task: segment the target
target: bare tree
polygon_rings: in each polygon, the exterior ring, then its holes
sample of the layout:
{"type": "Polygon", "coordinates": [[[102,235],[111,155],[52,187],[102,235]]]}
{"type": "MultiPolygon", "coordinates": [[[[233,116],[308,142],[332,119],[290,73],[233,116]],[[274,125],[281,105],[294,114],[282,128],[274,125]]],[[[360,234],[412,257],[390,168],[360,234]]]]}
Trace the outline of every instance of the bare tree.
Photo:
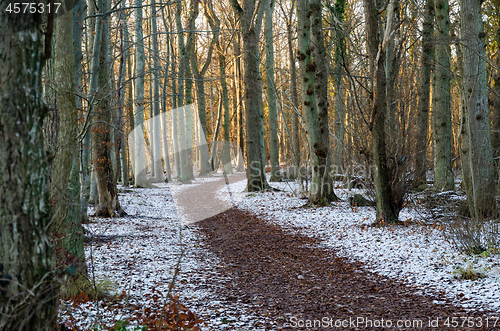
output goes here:
{"type": "Polygon", "coordinates": [[[3,62],[0,68],[2,101],[0,105],[0,133],[0,297],[0,330],[35,330],[46,331],[53,330],[57,309],[57,292],[54,280],[54,258],[49,230],[50,214],[51,210],[49,200],[49,157],[44,145],[42,130],[42,122],[48,111],[47,106],[43,104],[42,81],[42,69],[45,61],[50,55],[51,39],[45,40],[45,54],[43,48],[43,35],[40,28],[42,18],[40,13],[12,15],[6,9],[10,1],[0,3],[0,28],[3,34],[0,40],[0,57],[3,62]]]}
{"type": "Polygon", "coordinates": [[[493,161],[493,154],[491,141],[490,120],[490,115],[488,103],[486,54],[485,43],[485,34],[482,19],[481,2],[477,0],[461,0],[461,33],[463,57],[463,90],[464,96],[462,104],[462,108],[464,119],[464,128],[462,132],[462,167],[466,168],[464,180],[470,212],[477,220],[481,220],[484,216],[489,217],[496,213],[495,196],[495,183],[496,176],[493,161]]]}

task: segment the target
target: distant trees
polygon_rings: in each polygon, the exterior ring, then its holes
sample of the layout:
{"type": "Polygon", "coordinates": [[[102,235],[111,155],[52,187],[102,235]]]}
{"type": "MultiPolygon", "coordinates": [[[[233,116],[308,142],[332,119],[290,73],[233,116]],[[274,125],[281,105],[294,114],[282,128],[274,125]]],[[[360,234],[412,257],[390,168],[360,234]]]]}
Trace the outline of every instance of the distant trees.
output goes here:
{"type": "Polygon", "coordinates": [[[0,330],[53,330],[57,309],[57,287],[54,281],[54,257],[49,229],[51,209],[49,198],[49,171],[50,157],[44,147],[44,139],[42,133],[42,122],[48,110],[43,101],[42,88],[42,69],[51,47],[50,38],[45,41],[45,53],[42,46],[44,42],[40,27],[42,18],[41,14],[11,14],[6,9],[11,2],[1,2],[0,7],[0,27],[2,34],[0,41],[1,76],[0,93],[2,97],[0,104],[0,291],[0,330]]]}

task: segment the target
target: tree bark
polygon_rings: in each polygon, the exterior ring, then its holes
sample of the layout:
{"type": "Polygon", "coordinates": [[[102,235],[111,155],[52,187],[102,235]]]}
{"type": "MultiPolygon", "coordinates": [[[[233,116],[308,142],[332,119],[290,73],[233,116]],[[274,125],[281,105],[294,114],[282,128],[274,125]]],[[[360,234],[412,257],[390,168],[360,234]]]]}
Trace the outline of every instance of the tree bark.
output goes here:
{"type": "Polygon", "coordinates": [[[427,0],[425,6],[425,12],[423,26],[421,65],[421,71],[419,91],[416,146],[415,159],[415,167],[414,188],[419,188],[426,185],[426,176],[427,164],[426,160],[429,125],[430,91],[431,72],[433,53],[433,42],[434,0],[427,0]]]}
{"type": "Polygon", "coordinates": [[[152,39],[153,61],[153,114],[154,116],[151,125],[152,137],[149,138],[154,142],[153,158],[154,164],[154,170],[155,178],[160,181],[163,181],[163,172],[161,158],[162,158],[161,143],[161,129],[160,106],[160,65],[159,58],[160,56],[158,46],[158,35],[156,5],[154,0],[151,9],[151,17],[152,39]]]}
{"type": "MultiPolygon", "coordinates": [[[[98,101],[94,115],[93,138],[94,140],[92,152],[98,190],[99,199],[94,216],[105,217],[111,217],[122,216],[126,214],[121,207],[118,199],[118,195],[115,178],[111,162],[111,141],[110,132],[111,110],[109,98],[109,90],[111,78],[108,68],[110,67],[110,51],[109,42],[110,20],[109,15],[104,15],[102,36],[96,35],[96,38],[102,37],[102,46],[100,50],[100,56],[101,62],[99,66],[98,85],[99,86],[97,95],[98,101]]],[[[102,10],[105,14],[109,10],[110,6],[109,0],[102,0],[102,10]]]]}
{"type": "Polygon", "coordinates": [[[52,214],[53,219],[51,225],[54,249],[56,256],[56,269],[64,271],[74,265],[78,271],[86,274],[86,268],[83,241],[82,215],[79,209],[79,188],[78,183],[72,183],[71,178],[72,171],[79,169],[77,147],[78,121],[78,114],[74,92],[74,85],[75,63],[73,45],[73,12],[71,7],[67,8],[66,3],[62,3],[63,14],[58,15],[56,29],[56,43],[54,55],[55,87],[58,95],[57,100],[60,121],[57,148],[52,169],[50,192],[51,205],[53,205],[52,214]]]}
{"type": "Polygon", "coordinates": [[[434,80],[434,119],[433,123],[435,142],[435,164],[434,187],[439,190],[454,190],[454,183],[451,160],[451,136],[452,138],[451,126],[450,63],[450,54],[449,7],[448,0],[435,0],[436,37],[435,42],[435,56],[436,60],[434,80]]]}
{"type": "Polygon", "coordinates": [[[235,8],[241,13],[242,23],[244,74],[244,96],[246,116],[246,144],[247,166],[247,188],[248,192],[265,190],[269,188],[265,173],[264,142],[263,131],[262,96],[262,82],[259,69],[260,62],[259,45],[259,37],[261,29],[264,10],[264,6],[259,2],[260,6],[257,6],[257,0],[244,0],[243,4],[243,8],[235,8]]]}
{"type": "Polygon", "coordinates": [[[500,54],[497,49],[500,48],[500,0],[492,1],[494,7],[494,11],[492,16],[496,18],[496,24],[495,39],[497,40],[496,55],[495,60],[496,69],[490,66],[492,81],[492,91],[491,95],[492,113],[492,143],[494,158],[496,160],[496,168],[498,169],[500,162],[498,161],[500,157],[500,54]]]}
{"type": "Polygon", "coordinates": [[[385,123],[387,107],[386,93],[385,58],[385,47],[380,42],[378,11],[373,0],[363,0],[364,8],[366,32],[368,54],[370,66],[370,72],[373,97],[371,128],[372,134],[373,172],[376,195],[376,224],[390,224],[398,221],[398,215],[399,211],[395,207],[393,194],[387,164],[385,123]]]}
{"type": "Polygon", "coordinates": [[[485,34],[482,19],[481,2],[477,0],[461,0],[461,38],[463,42],[463,75],[464,97],[462,105],[467,115],[465,124],[469,134],[463,139],[468,139],[468,149],[462,152],[468,155],[466,159],[467,164],[463,164],[463,167],[469,167],[470,172],[470,184],[466,186],[468,201],[471,215],[479,220],[492,216],[496,213],[495,194],[495,181],[496,177],[493,160],[490,125],[490,116],[488,102],[486,53],[485,42],[485,34]]]}
{"type": "Polygon", "coordinates": [[[335,140],[332,158],[333,162],[332,162],[338,173],[343,169],[344,159],[345,116],[343,78],[346,52],[345,45],[343,25],[345,13],[346,0],[337,0],[335,4],[335,9],[334,14],[339,23],[335,25],[336,30],[336,34],[335,67],[334,77],[335,99],[335,111],[334,128],[335,140]]]}
{"type": "MultiPolygon", "coordinates": [[[[57,286],[53,277],[54,260],[49,229],[50,219],[49,190],[49,157],[44,146],[42,123],[49,109],[43,104],[42,81],[42,70],[44,63],[42,34],[39,28],[42,20],[40,13],[14,15],[6,11],[6,6],[12,2],[1,2],[0,7],[0,27],[2,34],[0,41],[0,75],[1,79],[0,90],[2,97],[0,104],[0,134],[0,274],[2,279],[0,304],[0,330],[35,330],[46,331],[53,330],[57,311],[57,286]]],[[[46,46],[50,48],[50,43],[46,41],[46,46]]]]}
{"type": "Polygon", "coordinates": [[[326,204],[330,201],[337,201],[338,197],[335,195],[332,177],[330,175],[329,163],[328,159],[331,158],[330,151],[330,141],[328,111],[329,107],[328,96],[328,68],[322,28],[322,8],[321,0],[310,0],[310,7],[312,16],[311,25],[311,37],[314,61],[312,67],[315,63],[314,82],[317,124],[309,133],[317,136],[311,150],[312,159],[317,158],[313,163],[317,163],[319,167],[313,169],[311,184],[312,186],[316,184],[319,189],[315,191],[311,188],[308,202],[314,205],[319,204],[321,205],[326,204]]]}
{"type": "Polygon", "coordinates": [[[266,0],[265,22],[264,31],[266,47],[266,66],[267,82],[266,86],[268,106],[269,143],[270,153],[271,176],[269,181],[279,181],[279,156],[278,133],[277,107],[276,104],[276,87],[274,73],[274,54],[273,15],[275,0],[266,0]]]}
{"type": "Polygon", "coordinates": [[[134,91],[134,130],[133,153],[132,158],[134,166],[135,187],[152,187],[146,176],[146,161],[144,137],[144,127],[143,129],[145,104],[144,93],[145,59],[143,34],[143,30],[142,26],[143,22],[143,15],[142,0],[135,0],[135,20],[134,24],[135,34],[135,68],[134,91]]]}

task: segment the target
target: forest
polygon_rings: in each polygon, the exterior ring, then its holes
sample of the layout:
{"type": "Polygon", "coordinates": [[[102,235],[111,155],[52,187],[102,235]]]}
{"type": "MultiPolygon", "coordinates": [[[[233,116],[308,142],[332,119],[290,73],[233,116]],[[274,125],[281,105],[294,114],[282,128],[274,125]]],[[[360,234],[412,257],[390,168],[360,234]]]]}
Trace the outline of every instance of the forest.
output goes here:
{"type": "Polygon", "coordinates": [[[329,330],[426,329],[500,330],[500,221],[498,207],[500,160],[500,0],[54,0],[23,2],[2,0],[0,9],[0,330],[329,330]]]}

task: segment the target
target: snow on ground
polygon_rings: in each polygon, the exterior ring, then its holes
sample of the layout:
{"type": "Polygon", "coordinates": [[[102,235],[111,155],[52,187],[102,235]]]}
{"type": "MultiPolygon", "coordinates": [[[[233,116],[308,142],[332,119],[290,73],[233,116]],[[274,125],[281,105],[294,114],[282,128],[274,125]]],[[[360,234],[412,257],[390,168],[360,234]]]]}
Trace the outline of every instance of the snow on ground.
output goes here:
{"type": "Polygon", "coordinates": [[[221,287],[230,278],[220,272],[222,262],[202,246],[199,233],[194,228],[180,224],[177,209],[171,197],[169,186],[178,191],[213,179],[199,179],[192,185],[181,185],[154,184],[160,188],[146,189],[126,189],[120,196],[120,203],[129,216],[113,219],[91,218],[93,222],[84,226],[94,240],[86,245],[86,255],[91,279],[109,279],[115,284],[117,294],[125,293],[120,298],[122,304],[118,305],[103,301],[87,301],[76,303],[72,301],[62,301],[58,319],[68,327],[78,330],[98,330],[112,328],[131,319],[127,329],[134,330],[138,325],[133,316],[138,307],[144,311],[160,311],[164,304],[166,295],[176,267],[182,247],[184,252],[180,265],[180,269],[172,293],[179,295],[180,302],[203,319],[202,330],[245,330],[251,327],[255,331],[254,323],[265,321],[266,318],[253,316],[248,312],[247,305],[242,303],[237,307],[226,307],[222,301],[213,294],[214,289],[209,287],[205,281],[211,277],[216,277],[221,287]]]}
{"type": "MultiPolygon", "coordinates": [[[[181,302],[205,321],[202,330],[259,330],[255,323],[259,322],[271,325],[276,322],[251,314],[251,307],[240,302],[238,306],[227,307],[205,280],[215,277],[221,286],[231,278],[219,271],[223,263],[204,246],[195,225],[181,225],[186,206],[177,207],[170,192],[177,193],[189,188],[199,187],[200,192],[211,194],[215,192],[204,192],[203,184],[221,179],[216,178],[198,178],[188,185],[156,184],[159,188],[147,189],[121,189],[120,203],[129,216],[112,219],[93,218],[93,222],[84,226],[94,239],[85,246],[92,278],[101,279],[106,278],[116,283],[116,293],[126,293],[120,298],[135,307],[152,311],[161,309],[179,257],[182,245],[184,252],[179,273],[172,294],[178,294],[181,302]]],[[[270,183],[281,192],[245,193],[246,179],[223,187],[215,194],[234,205],[256,213],[271,222],[278,224],[286,231],[295,231],[321,239],[322,246],[336,251],[339,255],[365,263],[367,270],[406,282],[421,289],[421,293],[434,294],[439,303],[442,290],[458,304],[476,310],[483,308],[500,310],[500,259],[498,255],[482,258],[468,256],[460,253],[444,239],[440,230],[426,225],[412,225],[405,227],[376,228],[367,226],[375,220],[374,207],[350,207],[345,199],[356,191],[339,190],[335,191],[344,201],[323,208],[300,208],[307,201],[300,198],[297,184],[293,182],[270,183]],[[488,277],[475,281],[455,279],[454,269],[468,265],[485,273],[488,277]]],[[[76,329],[106,329],[132,317],[135,311],[128,306],[107,305],[105,301],[77,303],[62,301],[59,316],[61,322],[76,329]]],[[[418,219],[423,215],[415,210],[404,209],[400,215],[401,220],[418,219]]],[[[131,322],[127,329],[133,330],[137,323],[131,322]]]]}
{"type": "MultiPolygon", "coordinates": [[[[289,231],[298,231],[302,234],[316,237],[322,240],[322,246],[334,249],[338,254],[364,263],[367,270],[405,282],[420,289],[420,293],[440,296],[439,292],[444,291],[456,304],[472,310],[477,310],[482,308],[500,310],[500,256],[496,255],[485,258],[477,256],[473,257],[460,253],[444,237],[441,230],[433,226],[416,225],[381,228],[367,226],[375,221],[375,207],[351,207],[347,201],[348,196],[359,192],[337,189],[336,194],[344,201],[335,203],[331,207],[315,208],[300,208],[307,201],[300,198],[298,184],[293,182],[270,183],[282,192],[245,193],[246,179],[219,190],[221,194],[230,190],[239,207],[253,212],[289,231]],[[456,279],[456,268],[467,268],[468,266],[487,275],[487,277],[476,281],[456,279]]],[[[400,214],[400,221],[415,220],[426,221],[422,213],[414,209],[405,208],[400,214]]]]}

